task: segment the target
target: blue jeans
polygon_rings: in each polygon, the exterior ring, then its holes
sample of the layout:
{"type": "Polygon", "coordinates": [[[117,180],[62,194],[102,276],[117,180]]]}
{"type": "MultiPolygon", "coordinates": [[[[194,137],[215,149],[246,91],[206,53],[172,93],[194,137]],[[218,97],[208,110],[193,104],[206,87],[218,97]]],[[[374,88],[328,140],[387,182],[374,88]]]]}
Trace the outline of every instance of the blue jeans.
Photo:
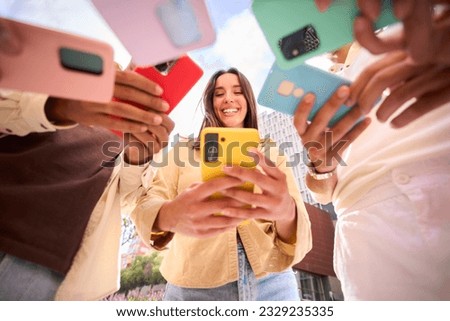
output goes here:
{"type": "Polygon", "coordinates": [[[48,300],[53,300],[56,292],[64,277],[57,273],[44,267],[16,257],[0,252],[0,301],[7,301],[12,300],[16,301],[31,300],[35,301],[48,300]]]}
{"type": "Polygon", "coordinates": [[[297,282],[293,270],[289,269],[279,273],[272,273],[260,279],[256,278],[247,259],[243,246],[238,242],[239,279],[238,280],[216,288],[187,288],[179,287],[169,283],[167,284],[164,299],[166,301],[296,301],[300,300],[298,290],[297,282]]]}

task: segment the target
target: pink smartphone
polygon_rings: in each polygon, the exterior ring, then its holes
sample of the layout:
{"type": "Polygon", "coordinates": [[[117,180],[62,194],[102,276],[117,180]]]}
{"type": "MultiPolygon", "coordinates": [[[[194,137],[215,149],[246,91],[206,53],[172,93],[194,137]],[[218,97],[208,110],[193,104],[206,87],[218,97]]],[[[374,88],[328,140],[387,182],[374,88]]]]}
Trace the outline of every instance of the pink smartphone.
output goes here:
{"type": "Polygon", "coordinates": [[[215,40],[215,32],[204,0],[153,0],[149,1],[137,0],[92,0],[93,4],[109,25],[124,45],[131,55],[134,63],[141,66],[148,65],[156,65],[175,58],[189,51],[211,45],[215,40]]]}
{"type": "Polygon", "coordinates": [[[113,59],[113,50],[111,46],[105,43],[67,33],[40,27],[10,19],[0,18],[1,25],[8,28],[19,38],[21,45],[21,51],[17,54],[8,54],[0,50],[0,88],[10,89],[48,94],[57,97],[97,102],[107,102],[111,100],[113,93],[115,74],[115,67],[113,59]]]}

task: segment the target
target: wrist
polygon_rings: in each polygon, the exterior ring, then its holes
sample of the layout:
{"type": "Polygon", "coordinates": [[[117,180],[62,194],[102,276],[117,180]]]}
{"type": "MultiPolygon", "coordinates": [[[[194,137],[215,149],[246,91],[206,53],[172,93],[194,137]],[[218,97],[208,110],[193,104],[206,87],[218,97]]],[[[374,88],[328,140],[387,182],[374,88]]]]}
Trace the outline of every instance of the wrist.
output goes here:
{"type": "Polygon", "coordinates": [[[309,176],[316,180],[324,180],[328,179],[332,177],[336,174],[336,168],[333,169],[329,171],[320,171],[312,165],[312,166],[307,165],[308,171],[309,176]]]}
{"type": "Polygon", "coordinates": [[[162,206],[159,211],[154,223],[152,231],[157,233],[160,232],[172,232],[173,228],[173,223],[172,225],[169,219],[170,215],[168,215],[168,203],[170,202],[165,202],[162,206]]]}
{"type": "Polygon", "coordinates": [[[330,178],[335,175],[336,171],[336,167],[332,168],[328,168],[324,169],[323,167],[316,167],[314,163],[309,157],[309,154],[308,156],[308,161],[306,164],[309,176],[316,180],[325,180],[330,178]]]}
{"type": "Polygon", "coordinates": [[[297,208],[296,203],[292,197],[291,199],[291,205],[287,212],[290,213],[289,217],[281,220],[275,220],[274,225],[275,231],[279,239],[288,244],[295,244],[296,240],[296,236],[297,214],[297,208]]]}
{"type": "Polygon", "coordinates": [[[46,102],[44,108],[45,113],[48,120],[52,124],[61,126],[72,125],[76,124],[76,122],[71,120],[64,114],[65,106],[66,104],[70,103],[70,101],[53,97],[49,97],[46,102]]]}
{"type": "Polygon", "coordinates": [[[297,215],[297,208],[295,200],[291,197],[290,198],[290,204],[288,210],[285,212],[290,214],[288,215],[290,216],[283,218],[285,219],[279,219],[275,220],[279,223],[286,224],[291,224],[296,221],[297,215]]]}
{"type": "Polygon", "coordinates": [[[152,157],[150,156],[139,158],[134,159],[131,157],[129,155],[126,151],[124,154],[124,160],[127,164],[131,165],[136,166],[144,165],[152,161],[152,157]]]}

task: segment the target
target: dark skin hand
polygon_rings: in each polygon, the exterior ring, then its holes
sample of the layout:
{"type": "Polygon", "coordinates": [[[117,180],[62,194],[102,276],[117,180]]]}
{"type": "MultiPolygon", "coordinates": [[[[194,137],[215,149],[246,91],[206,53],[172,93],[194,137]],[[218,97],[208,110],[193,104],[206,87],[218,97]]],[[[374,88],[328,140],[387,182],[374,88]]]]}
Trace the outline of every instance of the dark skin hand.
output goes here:
{"type": "Polygon", "coordinates": [[[160,98],[162,90],[157,84],[142,76],[130,70],[123,71],[117,70],[114,89],[114,99],[105,104],[57,98],[50,97],[47,101],[45,108],[48,119],[58,125],[68,125],[77,123],[89,126],[97,126],[121,131],[125,133],[125,160],[131,164],[141,164],[151,160],[154,154],[167,145],[170,133],[174,127],[173,121],[164,113],[170,106],[160,98]],[[132,104],[139,104],[143,108],[138,108],[132,104]]]}

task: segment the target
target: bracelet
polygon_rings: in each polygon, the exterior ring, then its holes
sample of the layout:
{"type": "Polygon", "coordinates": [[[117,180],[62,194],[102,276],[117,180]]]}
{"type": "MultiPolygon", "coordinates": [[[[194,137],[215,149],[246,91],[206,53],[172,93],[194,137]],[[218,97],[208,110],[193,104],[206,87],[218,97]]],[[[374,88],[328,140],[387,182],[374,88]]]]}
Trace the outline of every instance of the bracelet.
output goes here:
{"type": "Polygon", "coordinates": [[[336,168],[331,171],[322,173],[317,171],[313,164],[310,161],[307,165],[308,171],[308,173],[313,179],[318,180],[324,180],[328,179],[334,175],[335,175],[336,171],[336,168]]]}

